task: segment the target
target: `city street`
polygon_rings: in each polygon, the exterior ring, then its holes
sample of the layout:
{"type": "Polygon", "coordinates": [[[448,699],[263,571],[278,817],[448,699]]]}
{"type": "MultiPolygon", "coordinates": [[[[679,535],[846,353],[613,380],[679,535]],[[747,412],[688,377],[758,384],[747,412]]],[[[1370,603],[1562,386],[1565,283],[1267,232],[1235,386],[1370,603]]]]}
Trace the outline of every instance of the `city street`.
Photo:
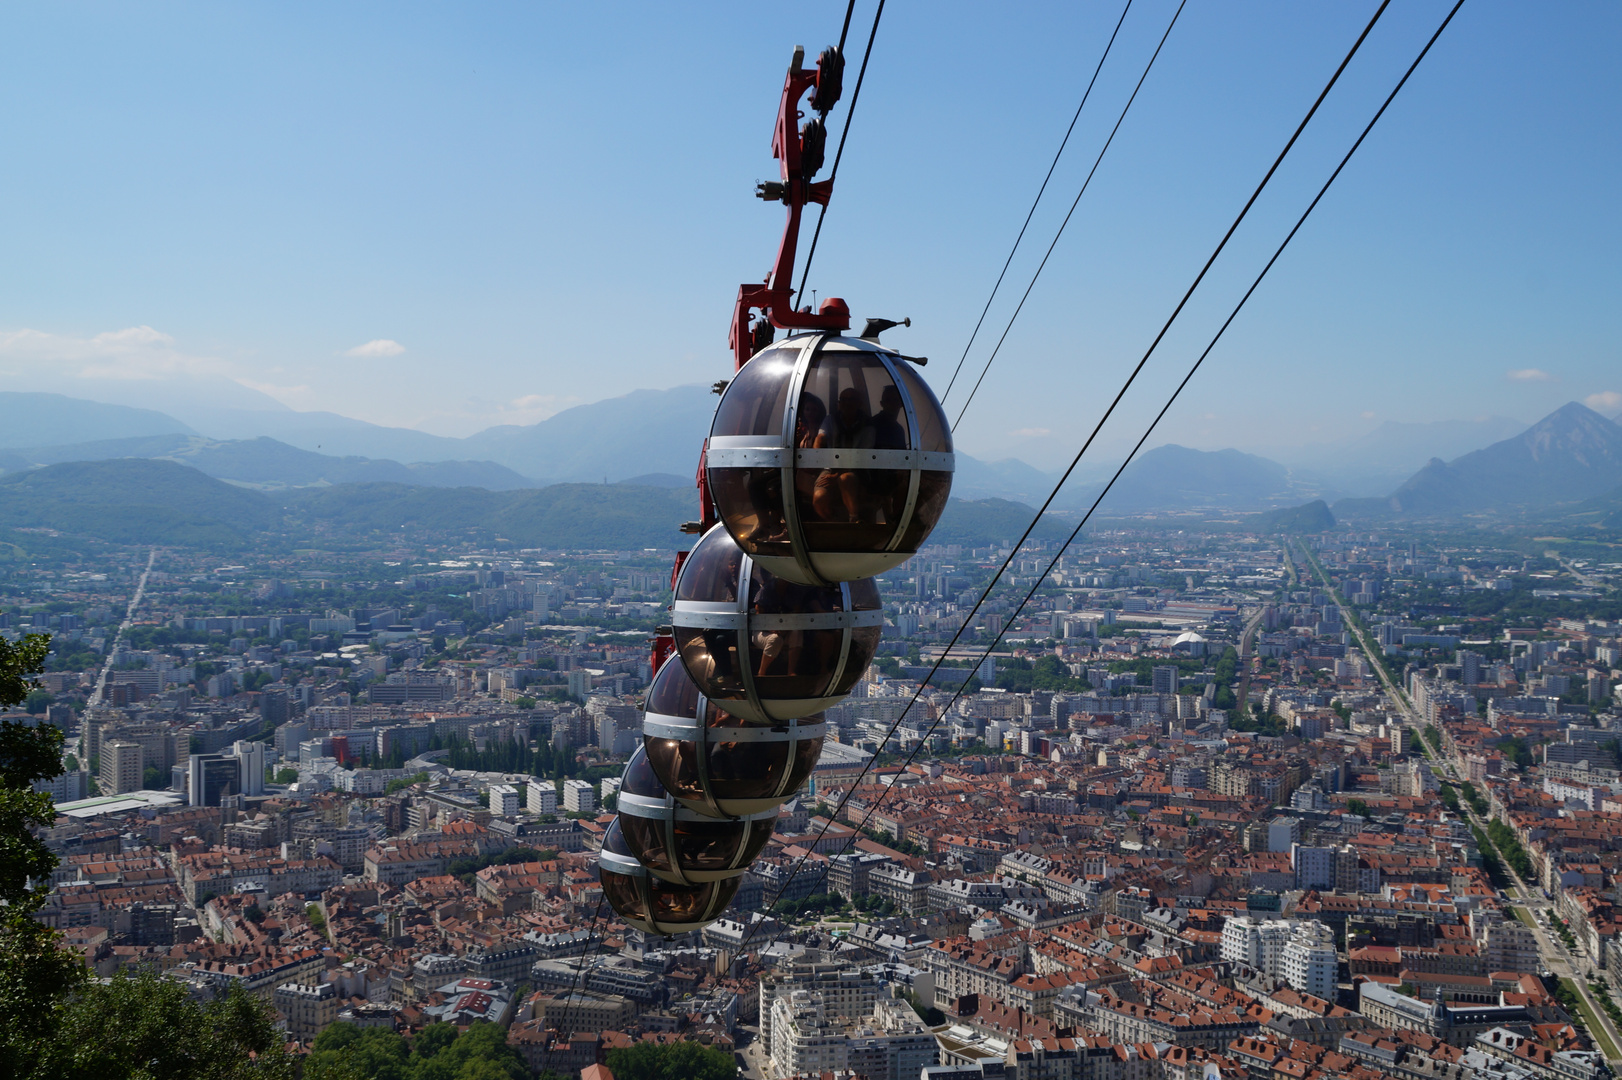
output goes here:
{"type": "MultiPolygon", "coordinates": [[[[1507,862],[1500,858],[1502,869],[1514,882],[1513,893],[1505,899],[1522,905],[1532,917],[1531,929],[1538,943],[1540,959],[1555,976],[1568,980],[1585,1003],[1611,1045],[1607,1047],[1596,1037],[1596,1045],[1612,1064],[1622,1064],[1622,1034],[1595,1000],[1588,987],[1592,965],[1586,956],[1572,957],[1557,937],[1535,915],[1546,904],[1540,892],[1527,885],[1507,862]]],[[[1436,758],[1423,739],[1424,720],[1415,714],[1407,698],[1391,680],[1382,664],[1371,663],[1388,697],[1397,710],[1412,739],[1448,780],[1458,783],[1464,774],[1458,762],[1436,758]]],[[[1318,562],[1303,550],[1303,555],[1339,608],[1343,622],[1371,660],[1377,655],[1352,613],[1332,587],[1318,562]]],[[[1459,806],[1469,821],[1482,835],[1486,835],[1487,825],[1464,800],[1459,806]]]]}

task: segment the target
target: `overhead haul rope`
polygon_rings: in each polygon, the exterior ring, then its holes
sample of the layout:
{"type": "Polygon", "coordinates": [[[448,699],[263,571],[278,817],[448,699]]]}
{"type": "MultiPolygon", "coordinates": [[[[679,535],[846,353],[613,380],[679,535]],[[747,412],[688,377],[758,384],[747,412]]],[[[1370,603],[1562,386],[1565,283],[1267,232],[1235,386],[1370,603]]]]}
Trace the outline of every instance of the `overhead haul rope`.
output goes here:
{"type": "Polygon", "coordinates": [[[954,432],[967,410],[1026,302],[1111,144],[1139,92],[1186,2],[1182,0],[1166,30],[1133,90],[1065,216],[1000,336],[953,424],[954,432]]]}
{"type": "MultiPolygon", "coordinates": [[[[568,1017],[570,1008],[581,985],[588,962],[595,962],[597,956],[589,955],[592,951],[592,944],[606,895],[599,878],[599,887],[600,893],[579,960],[579,966],[571,983],[571,989],[564,1003],[564,1018],[568,1017]]],[[[557,1042],[556,1038],[548,1047],[540,1070],[542,1074],[546,1073],[557,1042]]],[[[560,1031],[559,1036],[565,1034],[560,1031]]]]}
{"type": "MultiPolygon", "coordinates": [[[[1457,1],[1312,200],[1156,415],[1080,521],[1017,606],[1009,622],[1020,614],[1121,476],[1275,264],[1384,113],[1462,6],[1464,0],[1457,1]]],[[[961,697],[967,686],[966,679],[902,764],[903,771],[911,764],[945,716],[961,697]]],[[[863,831],[891,788],[881,790],[840,853],[845,851],[863,831]]],[[[1005,631],[1000,629],[978,661],[983,663],[999,644],[1005,631]]],[[[821,872],[825,878],[831,868],[831,860],[821,872]]],[[[777,943],[775,938],[766,948],[777,943]]]]}
{"type": "MultiPolygon", "coordinates": [[[[836,179],[845,144],[859,98],[874,41],[886,0],[879,0],[872,26],[845,121],[828,181],[830,187],[836,179]]],[[[795,294],[796,303],[802,298],[826,212],[826,202],[819,205],[819,212],[811,243],[809,247],[799,289],[795,294]]],[[[845,27],[847,31],[855,1],[851,0],[846,16],[845,27]]],[[[840,47],[841,57],[843,54],[844,34],[842,31],[840,47]]]]}
{"type": "MultiPolygon", "coordinates": [[[[918,701],[921,694],[972,621],[1104,426],[1185,307],[1187,303],[1344,71],[1389,5],[1390,0],[1383,1],[1354,43],[1224,235],[1086,440],[1009,553],[914,693],[908,704],[889,729],[881,745],[886,745],[918,701]]],[[[819,844],[867,773],[877,760],[876,755],[865,764],[829,816],[828,823],[799,859],[777,894],[777,900],[782,898],[812,852],[819,844]]],[[[858,829],[846,844],[847,849],[861,833],[858,829]]],[[[1046,570],[1032,588],[1032,593],[1046,576],[1046,570]]],[[[747,935],[738,950],[741,955],[748,940],[747,935]]],[[[1079,524],[1072,537],[1079,533],[1079,524]]]]}
{"type": "Polygon", "coordinates": [[[1052,176],[1083,110],[1133,1],[1127,1],[1063,138],[1009,253],[944,392],[939,397],[943,404],[951,391],[973,344],[1005,277],[1052,176]]]}

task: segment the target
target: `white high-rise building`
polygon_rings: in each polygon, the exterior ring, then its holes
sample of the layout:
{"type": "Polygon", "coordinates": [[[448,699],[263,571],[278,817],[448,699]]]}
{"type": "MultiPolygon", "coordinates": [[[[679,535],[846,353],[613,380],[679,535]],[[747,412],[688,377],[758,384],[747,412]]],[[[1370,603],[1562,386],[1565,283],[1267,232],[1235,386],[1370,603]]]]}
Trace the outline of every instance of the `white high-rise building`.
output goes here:
{"type": "Polygon", "coordinates": [[[1338,971],[1338,957],[1332,931],[1324,924],[1314,921],[1282,920],[1258,920],[1248,915],[1228,919],[1223,928],[1221,944],[1221,959],[1241,964],[1270,977],[1284,980],[1297,990],[1332,1000],[1338,971]]]}
{"type": "Polygon", "coordinates": [[[509,817],[517,814],[519,810],[520,799],[517,789],[511,785],[501,784],[491,785],[488,790],[489,798],[489,807],[492,813],[499,817],[509,817]]]}
{"type": "Polygon", "coordinates": [[[527,809],[533,814],[555,814],[558,808],[558,795],[552,781],[536,780],[527,784],[527,809]]]}
{"type": "Polygon", "coordinates": [[[264,795],[264,780],[268,763],[267,744],[259,742],[237,741],[233,744],[232,755],[238,759],[241,772],[239,788],[241,794],[247,796],[264,795]]]}
{"type": "Polygon", "coordinates": [[[1338,959],[1333,933],[1327,925],[1314,921],[1308,921],[1295,924],[1283,950],[1281,968],[1277,974],[1297,990],[1327,1000],[1333,1001],[1338,969],[1338,959]]]}
{"type": "Polygon", "coordinates": [[[1260,920],[1250,916],[1238,916],[1227,920],[1223,928],[1221,944],[1221,958],[1225,961],[1238,963],[1273,977],[1277,977],[1284,946],[1290,936],[1291,920],[1260,920]]]}
{"type": "Polygon", "coordinates": [[[1290,852],[1293,845],[1299,842],[1301,833],[1301,819],[1286,817],[1279,817],[1268,823],[1268,850],[1272,853],[1290,852]]]}
{"type": "Polygon", "coordinates": [[[588,813],[597,809],[597,796],[595,786],[588,781],[575,779],[564,780],[563,805],[565,810],[581,813],[588,813]]]}
{"type": "Polygon", "coordinates": [[[1316,847],[1297,844],[1292,845],[1292,867],[1295,873],[1297,889],[1334,889],[1336,882],[1336,850],[1331,847],[1316,847]]]}

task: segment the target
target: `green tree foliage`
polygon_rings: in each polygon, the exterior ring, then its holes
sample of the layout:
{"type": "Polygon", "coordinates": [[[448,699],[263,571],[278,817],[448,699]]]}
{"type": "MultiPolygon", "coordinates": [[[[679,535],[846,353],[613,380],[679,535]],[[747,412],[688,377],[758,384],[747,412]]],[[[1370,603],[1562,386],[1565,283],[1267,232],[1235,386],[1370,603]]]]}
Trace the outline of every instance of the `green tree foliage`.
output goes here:
{"type": "Polygon", "coordinates": [[[360,1028],[348,1023],[333,1024],[315,1039],[304,1072],[305,1080],[529,1080],[529,1071],[523,1058],[506,1041],[504,1029],[480,1020],[460,1034],[453,1024],[434,1024],[423,1030],[411,1044],[390,1029],[360,1028]]]}
{"type": "Polygon", "coordinates": [[[996,683],[997,687],[1016,692],[1029,692],[1033,690],[1044,690],[1060,692],[1080,692],[1091,688],[1091,684],[1084,678],[1076,678],[1071,676],[1067,667],[1055,655],[1045,655],[1032,662],[1016,658],[1000,662],[996,683]]]}
{"type": "Polygon", "coordinates": [[[419,783],[425,782],[431,778],[427,771],[423,771],[411,776],[398,778],[388,782],[385,787],[385,794],[392,794],[419,783]]]}
{"type": "Polygon", "coordinates": [[[335,1023],[322,1031],[315,1040],[304,1068],[304,1080],[408,1080],[410,1049],[405,1039],[391,1029],[367,1027],[361,1028],[349,1023],[335,1023]]]}
{"type": "Polygon", "coordinates": [[[274,779],[274,783],[281,785],[288,785],[297,781],[299,775],[297,769],[291,768],[282,768],[276,772],[274,779]]]}
{"type": "Polygon", "coordinates": [[[277,1080],[293,1077],[292,1065],[283,1052],[283,1037],[276,1027],[274,1010],[236,986],[227,995],[204,1005],[194,1000],[182,984],[145,971],[134,977],[121,974],[105,985],[88,985],[59,1012],[57,1029],[46,1042],[32,1076],[78,1080],[248,1080],[277,1080]]]}
{"type": "Polygon", "coordinates": [[[1289,730],[1286,722],[1275,713],[1268,713],[1264,715],[1253,715],[1248,717],[1237,715],[1231,716],[1228,722],[1230,728],[1236,731],[1252,732],[1265,736],[1284,736],[1289,730]]]}
{"type": "MultiPolygon", "coordinates": [[[[83,981],[84,970],[76,955],[60,949],[59,935],[32,919],[49,892],[49,876],[59,860],[30,831],[55,823],[54,803],[50,796],[32,791],[32,782],[61,774],[62,731],[53,725],[29,726],[10,720],[0,722],[0,1052],[0,1075],[27,1075],[48,1038],[55,1015],[55,1004],[83,981]]],[[[49,635],[27,634],[16,643],[0,640],[0,705],[13,707],[24,702],[33,686],[32,676],[42,670],[50,641],[49,635]]]]}
{"type": "Polygon", "coordinates": [[[1483,865],[1493,885],[1498,888],[1508,888],[1511,883],[1509,876],[1504,870],[1498,854],[1484,833],[1479,829],[1472,826],[1472,833],[1483,861],[1483,865]]]}
{"type": "Polygon", "coordinates": [[[792,919],[807,916],[823,917],[845,911],[849,905],[845,897],[832,893],[824,893],[806,897],[798,900],[779,900],[772,907],[773,912],[792,919]]]}
{"type": "Polygon", "coordinates": [[[1367,816],[1369,811],[1368,804],[1364,799],[1348,799],[1347,805],[1347,809],[1349,813],[1359,816],[1367,816]]]}
{"type": "Polygon", "coordinates": [[[1533,864],[1515,832],[1501,821],[1495,820],[1488,824],[1487,835],[1509,866],[1524,880],[1535,880],[1533,864]]]}
{"type": "Polygon", "coordinates": [[[52,694],[41,687],[36,687],[29,692],[25,700],[25,708],[28,713],[34,715],[42,715],[55,700],[52,694]]]}
{"type": "Polygon", "coordinates": [[[1516,765],[1523,769],[1530,767],[1533,763],[1532,751],[1524,738],[1518,736],[1501,741],[1498,745],[1498,749],[1505,758],[1514,761],[1516,765]]]}
{"type": "Polygon", "coordinates": [[[693,1042],[684,1041],[662,1046],[644,1042],[628,1048],[610,1050],[606,1063],[617,1080],[671,1080],[678,1077],[684,1080],[734,1080],[738,1073],[732,1054],[693,1042]]]}

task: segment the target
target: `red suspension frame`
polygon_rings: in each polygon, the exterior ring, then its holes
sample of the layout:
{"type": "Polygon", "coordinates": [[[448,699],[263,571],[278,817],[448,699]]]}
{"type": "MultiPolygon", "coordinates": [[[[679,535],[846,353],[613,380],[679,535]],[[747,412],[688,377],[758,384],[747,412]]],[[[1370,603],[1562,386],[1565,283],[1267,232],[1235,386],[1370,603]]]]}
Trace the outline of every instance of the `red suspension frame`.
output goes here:
{"type": "MultiPolygon", "coordinates": [[[[740,284],[728,340],[738,370],[755,354],[757,341],[750,314],[758,310],[776,328],[847,331],[852,318],[843,298],[829,297],[814,314],[808,306],[795,311],[791,286],[803,209],[809,202],[826,207],[831,196],[834,180],[813,181],[805,169],[808,126],[801,128],[800,100],[814,88],[818,110],[824,113],[838,101],[844,61],[835,49],[824,52],[813,71],[803,68],[804,49],[797,47],[786,75],[772,140],[773,156],[780,161],[781,183],[760,185],[760,197],[784,202],[788,214],[776,259],[762,284],[740,284]]],[[[696,479],[700,505],[700,521],[684,524],[683,532],[702,534],[719,521],[708,487],[706,469],[707,438],[698,463],[696,479]]],[[[660,626],[651,642],[652,671],[657,672],[676,650],[672,631],[660,626]]],[[[687,553],[677,553],[671,580],[672,590],[687,553]]],[[[820,166],[820,144],[812,171],[820,166]]]]}
{"type": "Polygon", "coordinates": [[[802,170],[804,136],[798,122],[803,115],[798,106],[806,92],[842,76],[830,68],[843,62],[825,53],[814,71],[802,68],[803,50],[797,48],[786,76],[772,142],[773,156],[780,161],[781,185],[762,185],[762,198],[779,198],[788,207],[787,220],[776,259],[763,284],[745,283],[739,287],[729,340],[738,369],[754,354],[754,336],[749,322],[752,310],[761,310],[776,328],[846,331],[850,325],[850,310],[843,299],[832,297],[822,303],[818,312],[794,309],[792,283],[798,237],[804,207],[809,203],[826,206],[832,193],[833,179],[814,182],[802,170]]]}

